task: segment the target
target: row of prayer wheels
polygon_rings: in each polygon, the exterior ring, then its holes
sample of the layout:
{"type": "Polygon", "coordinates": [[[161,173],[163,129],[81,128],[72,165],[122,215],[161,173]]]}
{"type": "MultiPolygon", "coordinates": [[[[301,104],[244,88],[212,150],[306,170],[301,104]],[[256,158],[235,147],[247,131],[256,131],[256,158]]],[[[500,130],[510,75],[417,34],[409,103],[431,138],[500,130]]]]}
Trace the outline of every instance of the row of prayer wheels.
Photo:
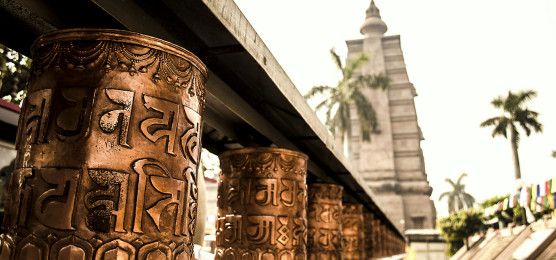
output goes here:
{"type": "MultiPolygon", "coordinates": [[[[21,110],[16,143],[17,157],[7,194],[6,211],[3,223],[4,233],[0,234],[0,259],[193,259],[193,238],[196,226],[198,193],[197,182],[200,157],[207,68],[196,56],[179,46],[156,38],[129,31],[87,28],[57,31],[40,36],[31,47],[33,61],[25,100],[21,110]]],[[[306,185],[307,156],[298,152],[274,148],[247,148],[221,153],[222,174],[219,182],[217,236],[218,259],[333,259],[360,259],[366,255],[376,257],[401,252],[403,241],[373,216],[363,218],[361,205],[342,206],[342,187],[328,184],[306,185]]]]}
{"type": "Polygon", "coordinates": [[[222,171],[219,179],[218,188],[216,232],[216,259],[236,260],[243,259],[364,259],[382,257],[403,253],[405,249],[404,241],[371,212],[364,213],[362,204],[342,205],[342,197],[343,187],[339,185],[318,183],[306,185],[307,156],[298,152],[276,148],[246,148],[224,152],[220,156],[222,171]]]}

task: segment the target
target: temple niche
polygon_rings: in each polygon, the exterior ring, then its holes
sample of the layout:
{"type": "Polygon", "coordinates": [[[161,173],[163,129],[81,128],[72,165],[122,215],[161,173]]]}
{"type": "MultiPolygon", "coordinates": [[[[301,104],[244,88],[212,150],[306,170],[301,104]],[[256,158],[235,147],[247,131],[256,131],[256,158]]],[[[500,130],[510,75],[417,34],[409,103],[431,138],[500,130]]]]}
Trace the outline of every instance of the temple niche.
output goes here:
{"type": "Polygon", "coordinates": [[[354,58],[360,51],[369,54],[370,60],[359,72],[365,74],[376,74],[381,73],[388,76],[391,81],[390,87],[387,91],[367,89],[365,94],[376,110],[380,132],[372,135],[370,143],[362,141],[359,131],[359,123],[356,113],[352,113],[352,131],[349,138],[348,153],[366,183],[376,195],[394,224],[402,230],[411,229],[429,229],[435,227],[436,219],[436,211],[433,201],[429,198],[433,190],[428,183],[420,141],[424,139],[418,123],[414,100],[417,95],[413,84],[409,81],[401,48],[399,35],[388,36],[384,35],[387,30],[386,24],[382,21],[379,10],[372,0],[370,6],[366,11],[366,18],[360,30],[365,38],[346,41],[348,52],[347,60],[354,58]]]}

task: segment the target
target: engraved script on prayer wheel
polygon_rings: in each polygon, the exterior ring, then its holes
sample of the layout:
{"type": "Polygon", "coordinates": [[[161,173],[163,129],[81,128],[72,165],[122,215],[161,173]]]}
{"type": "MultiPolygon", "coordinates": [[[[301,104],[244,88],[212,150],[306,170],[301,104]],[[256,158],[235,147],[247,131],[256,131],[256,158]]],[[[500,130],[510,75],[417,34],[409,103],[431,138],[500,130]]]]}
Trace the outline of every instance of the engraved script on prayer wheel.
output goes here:
{"type": "Polygon", "coordinates": [[[308,207],[307,212],[308,234],[307,251],[309,260],[332,260],[341,259],[342,249],[342,196],[343,186],[331,184],[314,183],[308,185],[308,207]]]}
{"type": "Polygon", "coordinates": [[[307,221],[306,213],[307,195],[306,179],[307,163],[307,156],[301,153],[284,149],[274,148],[245,148],[221,153],[220,158],[222,171],[219,179],[217,204],[218,208],[216,227],[216,259],[236,260],[251,259],[306,259],[307,221]]]}
{"type": "Polygon", "coordinates": [[[363,212],[364,220],[364,242],[365,254],[367,258],[372,258],[373,256],[373,228],[373,224],[374,214],[370,212],[365,212],[364,214],[363,212]]]}
{"type": "Polygon", "coordinates": [[[17,149],[16,169],[11,179],[6,217],[3,225],[7,232],[0,237],[0,259],[192,259],[192,239],[195,231],[197,200],[196,178],[201,147],[202,119],[207,69],[198,58],[179,46],[148,36],[128,31],[105,29],[71,29],[45,34],[37,39],[31,49],[33,61],[27,95],[20,116],[17,149]]]}
{"type": "Polygon", "coordinates": [[[350,204],[346,205],[343,205],[343,219],[342,223],[343,239],[343,251],[342,258],[347,260],[350,259],[356,260],[357,259],[365,259],[364,237],[363,210],[363,206],[360,204],[350,204]]]}

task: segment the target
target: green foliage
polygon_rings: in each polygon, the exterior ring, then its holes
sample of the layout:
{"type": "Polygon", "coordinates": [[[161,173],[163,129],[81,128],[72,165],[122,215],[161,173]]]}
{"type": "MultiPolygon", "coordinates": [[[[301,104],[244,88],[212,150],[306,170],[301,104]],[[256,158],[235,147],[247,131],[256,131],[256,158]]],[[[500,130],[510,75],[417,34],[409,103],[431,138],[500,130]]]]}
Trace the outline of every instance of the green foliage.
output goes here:
{"type": "Polygon", "coordinates": [[[325,109],[326,113],[326,124],[334,136],[342,136],[346,133],[351,132],[351,114],[354,107],[360,122],[360,130],[363,141],[370,141],[371,133],[378,133],[378,123],[375,110],[362,91],[369,88],[386,90],[389,86],[390,79],[380,74],[376,75],[363,75],[356,73],[368,60],[367,54],[360,53],[348,63],[344,67],[340,58],[332,48],[330,52],[337,67],[342,73],[343,78],[338,82],[337,86],[333,87],[324,85],[320,86],[314,86],[304,97],[308,99],[315,97],[322,97],[326,98],[315,107],[317,111],[325,109]]]}
{"type": "Polygon", "coordinates": [[[444,180],[452,186],[453,190],[448,192],[445,192],[440,195],[439,200],[441,200],[446,196],[448,200],[448,208],[450,213],[463,209],[471,208],[475,202],[474,197],[469,194],[465,192],[465,185],[461,183],[462,179],[468,175],[466,173],[462,173],[455,184],[451,179],[447,178],[444,180]]]}
{"type": "Polygon", "coordinates": [[[27,80],[29,76],[29,71],[31,60],[23,55],[0,44],[0,98],[19,105],[25,97],[26,93],[25,88],[27,80]]]}
{"type": "Polygon", "coordinates": [[[464,244],[466,243],[468,237],[477,233],[483,229],[483,211],[474,208],[470,208],[472,209],[458,211],[451,214],[447,217],[437,219],[437,225],[441,231],[449,245],[446,253],[451,256],[464,244]]]}
{"type": "Polygon", "coordinates": [[[487,208],[498,203],[503,201],[507,198],[509,198],[510,194],[502,196],[496,196],[483,200],[480,204],[483,208],[487,208]]]}
{"type": "Polygon", "coordinates": [[[523,208],[519,206],[517,206],[511,209],[513,214],[513,222],[517,224],[524,223],[522,222],[523,214],[523,208]]]}

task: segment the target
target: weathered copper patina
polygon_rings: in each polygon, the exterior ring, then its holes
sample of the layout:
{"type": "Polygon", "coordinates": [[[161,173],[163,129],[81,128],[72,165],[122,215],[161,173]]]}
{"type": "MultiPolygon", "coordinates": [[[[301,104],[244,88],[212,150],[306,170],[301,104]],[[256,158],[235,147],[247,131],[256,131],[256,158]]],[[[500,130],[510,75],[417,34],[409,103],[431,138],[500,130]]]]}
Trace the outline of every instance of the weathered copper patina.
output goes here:
{"type": "Polygon", "coordinates": [[[4,226],[7,232],[1,236],[0,259],[190,259],[192,255],[192,239],[195,231],[197,196],[196,179],[201,146],[201,132],[207,70],[199,59],[181,47],[149,36],[127,31],[104,29],[70,29],[46,34],[37,39],[31,48],[33,61],[27,95],[20,117],[17,145],[18,152],[15,171],[12,177],[4,226]]]}
{"type": "Polygon", "coordinates": [[[309,260],[332,260],[341,259],[342,249],[342,196],[343,186],[332,184],[315,183],[308,185],[308,207],[307,211],[308,235],[307,251],[309,260]]]}
{"type": "Polygon", "coordinates": [[[307,219],[306,215],[307,193],[306,182],[307,156],[301,153],[289,150],[276,148],[246,148],[224,152],[220,156],[222,170],[218,186],[218,197],[217,201],[218,209],[216,227],[216,242],[217,246],[216,259],[228,259],[232,260],[249,259],[306,259],[307,219]]]}
{"type": "Polygon", "coordinates": [[[365,259],[364,233],[363,214],[363,206],[360,204],[348,204],[343,206],[342,226],[343,234],[343,250],[342,259],[365,259]]]}

